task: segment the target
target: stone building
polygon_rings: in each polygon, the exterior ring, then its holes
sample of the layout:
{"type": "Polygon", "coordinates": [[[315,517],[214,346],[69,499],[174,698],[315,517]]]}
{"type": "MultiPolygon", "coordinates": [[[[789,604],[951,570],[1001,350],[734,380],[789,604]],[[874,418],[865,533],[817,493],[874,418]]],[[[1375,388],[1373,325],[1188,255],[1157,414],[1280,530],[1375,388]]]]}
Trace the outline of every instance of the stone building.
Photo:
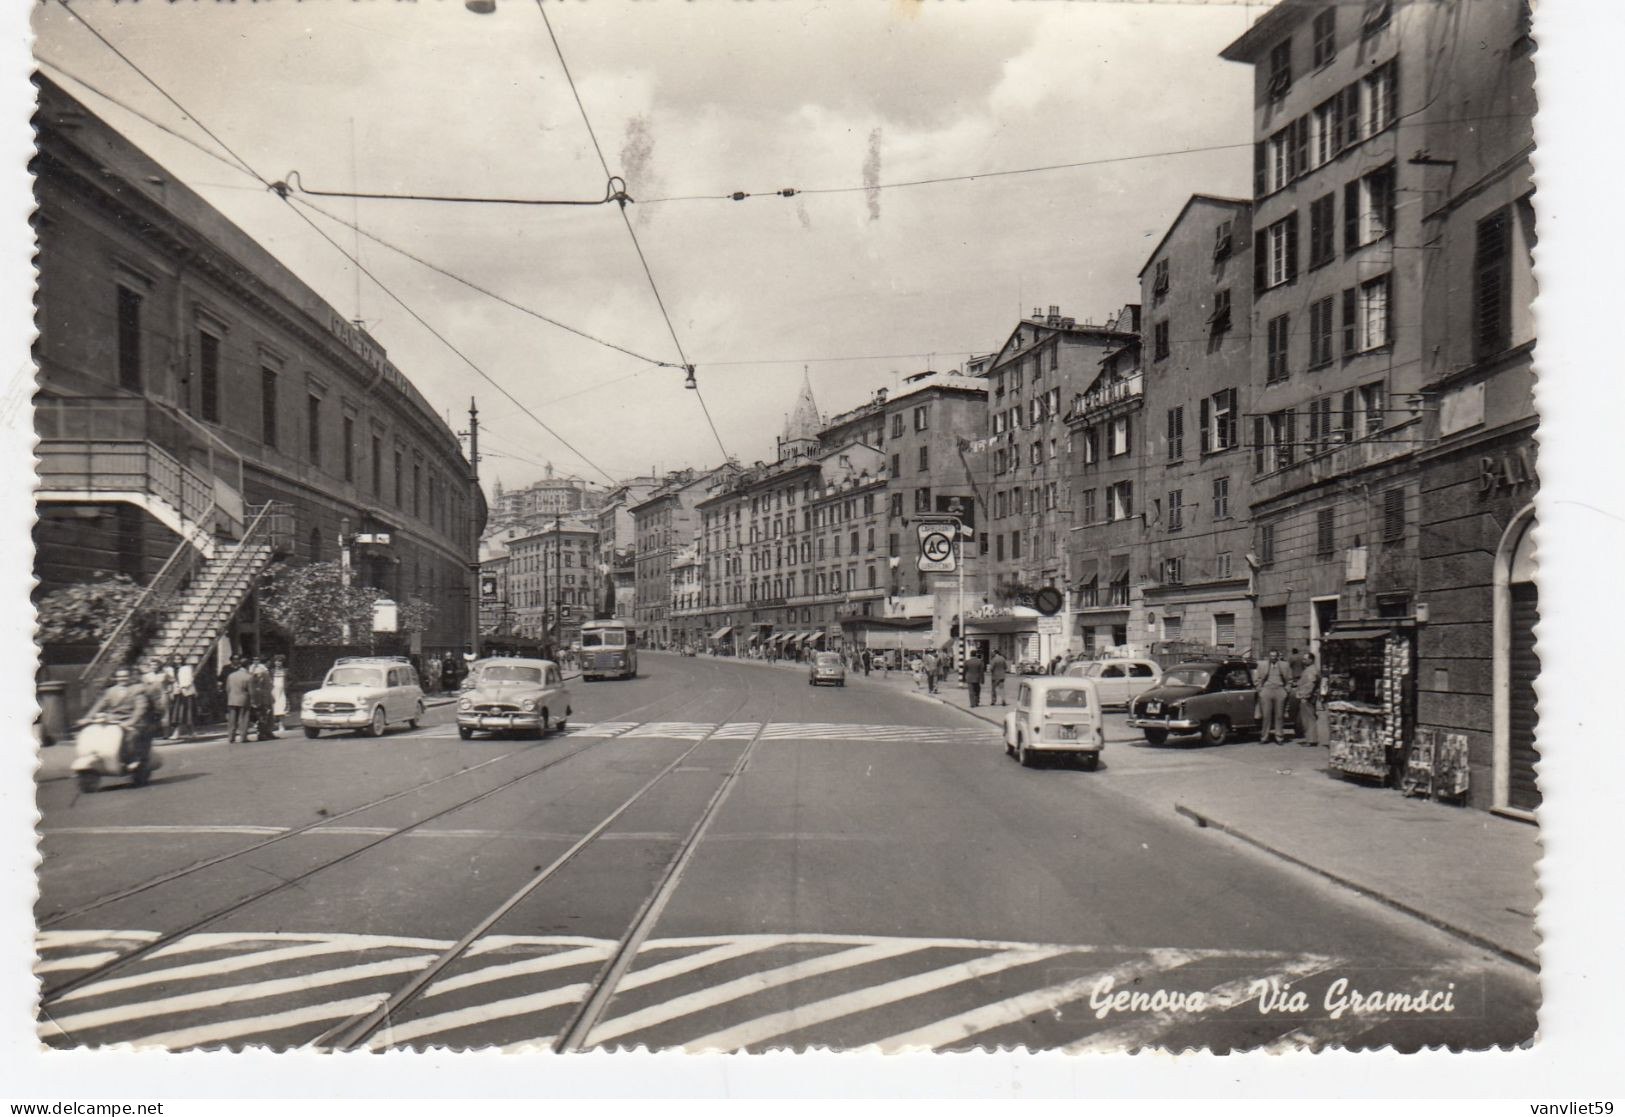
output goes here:
{"type": "Polygon", "coordinates": [[[511,539],[507,544],[509,557],[507,575],[512,615],[518,635],[562,647],[577,640],[581,621],[591,617],[598,581],[594,562],[597,550],[597,534],[593,523],[557,517],[552,525],[511,539]]]}

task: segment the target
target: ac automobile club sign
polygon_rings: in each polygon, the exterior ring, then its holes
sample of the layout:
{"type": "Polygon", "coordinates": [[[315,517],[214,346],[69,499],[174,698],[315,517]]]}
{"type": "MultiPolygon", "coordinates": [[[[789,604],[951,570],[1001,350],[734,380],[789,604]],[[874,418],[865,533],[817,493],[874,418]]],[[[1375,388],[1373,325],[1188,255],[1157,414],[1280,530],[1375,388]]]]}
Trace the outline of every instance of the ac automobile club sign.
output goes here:
{"type": "Polygon", "coordinates": [[[956,570],[954,542],[953,537],[957,529],[956,525],[947,523],[922,523],[918,525],[919,549],[917,567],[920,572],[952,572],[956,570]]]}

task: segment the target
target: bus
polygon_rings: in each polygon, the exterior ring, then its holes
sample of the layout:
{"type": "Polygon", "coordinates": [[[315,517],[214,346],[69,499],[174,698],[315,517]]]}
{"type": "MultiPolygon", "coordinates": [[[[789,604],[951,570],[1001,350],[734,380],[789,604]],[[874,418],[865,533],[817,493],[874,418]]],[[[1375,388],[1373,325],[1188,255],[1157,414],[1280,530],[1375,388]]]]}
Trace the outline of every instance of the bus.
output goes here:
{"type": "Polygon", "coordinates": [[[581,628],[581,667],[584,681],[591,681],[606,677],[631,678],[637,675],[637,646],[635,629],[623,620],[589,620],[583,622],[581,628]]]}

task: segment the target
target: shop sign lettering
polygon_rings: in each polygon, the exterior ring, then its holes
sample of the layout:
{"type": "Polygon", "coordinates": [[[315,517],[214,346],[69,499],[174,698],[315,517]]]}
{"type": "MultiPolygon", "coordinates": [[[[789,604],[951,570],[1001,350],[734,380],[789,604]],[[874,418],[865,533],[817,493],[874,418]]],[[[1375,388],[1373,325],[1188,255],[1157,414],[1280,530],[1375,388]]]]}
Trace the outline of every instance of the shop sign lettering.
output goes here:
{"type": "Polygon", "coordinates": [[[1527,448],[1520,447],[1516,451],[1503,453],[1498,456],[1483,455],[1480,460],[1479,487],[1480,496],[1487,496],[1500,491],[1513,491],[1522,485],[1536,482],[1536,474],[1527,448]]]}

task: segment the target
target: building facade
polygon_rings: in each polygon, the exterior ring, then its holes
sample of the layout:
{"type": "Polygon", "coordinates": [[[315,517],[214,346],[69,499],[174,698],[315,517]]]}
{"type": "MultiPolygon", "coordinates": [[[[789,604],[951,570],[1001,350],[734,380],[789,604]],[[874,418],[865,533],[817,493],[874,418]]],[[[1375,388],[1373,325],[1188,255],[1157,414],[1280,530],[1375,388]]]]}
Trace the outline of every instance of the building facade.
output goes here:
{"type": "Polygon", "coordinates": [[[1470,804],[1529,817],[1541,803],[1535,776],[1536,675],[1534,627],[1540,615],[1533,537],[1537,477],[1532,254],[1536,237],[1530,157],[1533,149],[1534,63],[1527,5],[1431,5],[1430,42],[1472,42],[1481,58],[1431,74],[1437,92],[1421,118],[1426,162],[1421,168],[1423,242],[1436,248],[1423,256],[1424,447],[1420,457],[1420,603],[1428,613],[1418,635],[1418,731],[1433,748],[1465,750],[1470,804]]]}
{"type": "MultiPolygon", "coordinates": [[[[186,536],[238,537],[251,510],[275,501],[291,510],[289,562],[334,561],[348,545],[355,576],[399,601],[418,596],[435,606],[432,622],[411,640],[425,654],[463,648],[475,619],[470,569],[487,510],[453,431],[364,329],[349,322],[262,247],[61,88],[39,76],[35,173],[38,281],[36,414],[41,480],[34,538],[39,592],[121,571],[145,583],[186,536]]],[[[238,648],[282,651],[287,641],[248,607],[235,616],[229,633],[238,648]]]]}
{"type": "Polygon", "coordinates": [[[895,560],[889,591],[894,596],[932,595],[939,580],[958,584],[958,575],[924,573],[919,570],[919,533],[911,524],[936,517],[957,517],[969,534],[960,546],[960,559],[966,563],[965,579],[967,591],[979,585],[980,540],[986,531],[986,511],[980,507],[974,455],[969,446],[986,431],[987,380],[948,372],[930,371],[906,377],[897,391],[883,400],[886,437],[881,444],[887,456],[887,554],[895,560]]]}
{"type": "Polygon", "coordinates": [[[735,470],[730,464],[706,472],[688,469],[672,472],[648,496],[628,509],[632,518],[635,547],[633,619],[646,646],[671,647],[674,641],[671,619],[672,562],[693,543],[701,521],[695,507],[705,498],[714,474],[735,470]]]}
{"type": "Polygon", "coordinates": [[[594,525],[578,520],[556,518],[553,525],[514,538],[507,543],[509,559],[507,576],[516,635],[564,648],[578,640],[581,620],[591,617],[599,584],[596,571],[597,535],[594,525]]]}
{"type": "Polygon", "coordinates": [[[1423,206],[1427,170],[1412,160],[1438,57],[1429,44],[1428,5],[1401,0],[1356,5],[1287,0],[1264,15],[1221,56],[1254,66],[1253,350],[1250,409],[1242,428],[1249,447],[1256,601],[1255,649],[1314,648],[1339,619],[1401,620],[1412,615],[1418,581],[1418,450],[1424,441],[1422,312],[1423,206]]]}
{"type": "Polygon", "coordinates": [[[634,477],[609,490],[602,498],[595,513],[598,536],[598,551],[596,562],[600,583],[595,615],[603,619],[633,620],[636,601],[635,525],[629,509],[649,496],[659,484],[659,479],[652,477],[634,477]]]}

